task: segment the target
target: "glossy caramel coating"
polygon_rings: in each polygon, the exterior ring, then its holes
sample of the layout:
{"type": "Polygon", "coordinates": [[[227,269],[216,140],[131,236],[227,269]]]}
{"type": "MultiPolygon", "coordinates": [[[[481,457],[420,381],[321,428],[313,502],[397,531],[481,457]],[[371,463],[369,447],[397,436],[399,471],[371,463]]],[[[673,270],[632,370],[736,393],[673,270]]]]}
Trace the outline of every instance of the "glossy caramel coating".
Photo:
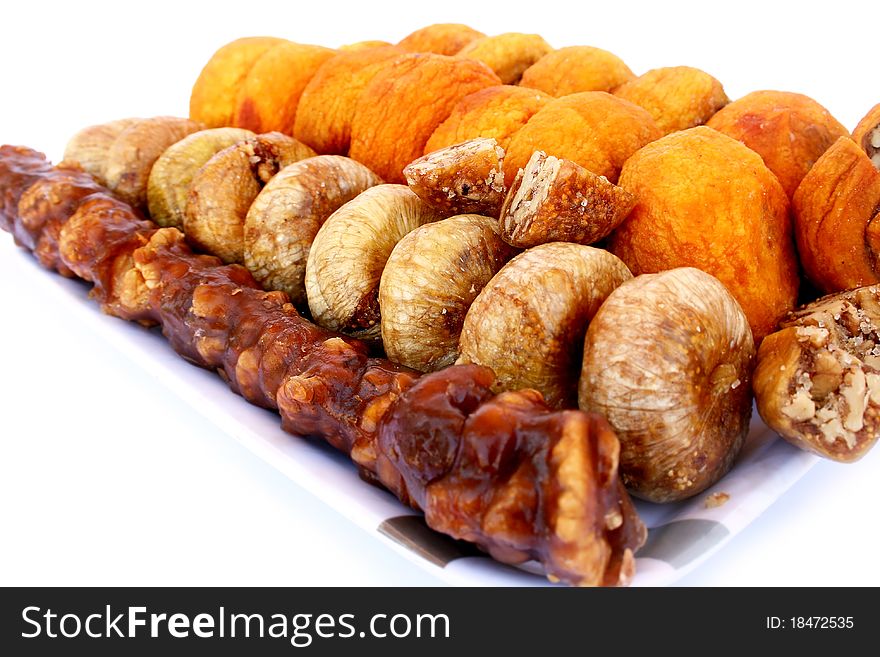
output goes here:
{"type": "Polygon", "coordinates": [[[13,233],[20,244],[33,251],[42,266],[55,270],[65,276],[74,276],[73,272],[65,265],[59,254],[59,242],[62,227],[83,200],[89,195],[104,191],[91,175],[77,169],[57,168],[49,172],[26,190],[19,201],[18,214],[13,233]]]}
{"type": "Polygon", "coordinates": [[[474,542],[499,560],[515,564],[532,559],[551,565],[547,575],[578,585],[620,585],[633,577],[633,553],[645,540],[645,532],[617,476],[619,441],[601,416],[574,411],[553,412],[534,389],[492,396],[493,375],[489,369],[465,364],[424,376],[398,399],[383,419],[378,443],[383,454],[400,472],[415,503],[424,510],[429,524],[454,537],[474,542]]]}
{"type": "Polygon", "coordinates": [[[18,206],[20,197],[30,186],[52,170],[50,163],[46,160],[45,155],[30,148],[4,145],[0,149],[0,178],[5,183],[0,190],[0,202],[0,228],[8,232],[12,232],[15,221],[18,216],[18,206]]]}

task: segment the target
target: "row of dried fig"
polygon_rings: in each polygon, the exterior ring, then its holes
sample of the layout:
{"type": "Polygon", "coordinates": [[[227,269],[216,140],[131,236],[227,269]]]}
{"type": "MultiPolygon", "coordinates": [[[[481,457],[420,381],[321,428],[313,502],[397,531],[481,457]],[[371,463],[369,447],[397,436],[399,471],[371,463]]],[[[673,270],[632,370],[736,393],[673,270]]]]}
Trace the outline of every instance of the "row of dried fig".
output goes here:
{"type": "Polygon", "coordinates": [[[413,191],[389,184],[368,190],[332,215],[319,232],[310,257],[307,285],[316,320],[363,337],[382,339],[388,357],[426,372],[457,362],[482,364],[495,370],[497,390],[534,388],[558,409],[577,406],[609,416],[621,440],[624,479],[635,494],[654,501],[670,501],[692,496],[718,480],[729,468],[746,435],[751,411],[751,375],[755,348],[747,320],[738,303],[716,279],[693,268],[634,278],[624,263],[608,251],[577,243],[553,241],[557,230],[570,237],[587,235],[610,216],[625,215],[635,202],[631,195],[571,163],[537,153],[502,203],[501,220],[467,213],[436,220],[461,208],[498,212],[500,187],[493,188],[503,151],[490,139],[454,146],[418,160],[405,169],[413,191]],[[515,224],[525,219],[539,243],[516,256],[518,231],[505,231],[506,220],[515,224]],[[547,221],[554,209],[570,221],[547,221]],[[336,312],[326,302],[329,290],[335,291],[336,312]]]}

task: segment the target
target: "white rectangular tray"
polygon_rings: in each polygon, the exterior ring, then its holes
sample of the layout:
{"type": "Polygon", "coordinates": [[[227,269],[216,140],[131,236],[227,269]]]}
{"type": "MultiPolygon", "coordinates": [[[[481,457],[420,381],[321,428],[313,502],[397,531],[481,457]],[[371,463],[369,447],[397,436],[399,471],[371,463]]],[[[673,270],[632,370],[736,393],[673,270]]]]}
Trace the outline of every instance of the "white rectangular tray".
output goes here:
{"type": "MultiPolygon", "coordinates": [[[[349,459],[326,445],[297,438],[281,431],[279,416],[236,397],[216,374],[190,365],[174,353],[159,332],[104,315],[88,297],[88,286],[47,272],[39,276],[36,266],[29,274],[28,284],[38,288],[69,320],[82,323],[154,377],[158,378],[186,403],[262,459],[403,556],[448,584],[472,586],[499,585],[531,586],[549,584],[533,563],[519,568],[501,565],[470,546],[431,531],[419,516],[387,492],[361,481],[349,459]]],[[[747,442],[732,471],[713,488],[686,502],[662,506],[637,501],[639,513],[650,529],[647,545],[638,553],[635,585],[663,585],[673,583],[710,556],[763,512],[818,461],[818,457],[798,450],[778,438],[754,413],[747,442]],[[709,509],[705,504],[706,497],[715,491],[730,495],[726,504],[709,509]]],[[[30,258],[23,251],[17,257],[30,258]]]]}

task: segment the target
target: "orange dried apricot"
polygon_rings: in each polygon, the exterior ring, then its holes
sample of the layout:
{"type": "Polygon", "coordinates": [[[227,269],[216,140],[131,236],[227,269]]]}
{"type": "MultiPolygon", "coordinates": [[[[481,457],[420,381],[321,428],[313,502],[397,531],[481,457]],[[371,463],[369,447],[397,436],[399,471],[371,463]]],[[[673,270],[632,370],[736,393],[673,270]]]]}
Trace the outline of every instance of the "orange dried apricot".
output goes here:
{"type": "Polygon", "coordinates": [[[251,130],[257,133],[275,131],[291,134],[298,103],[303,90],[322,63],[334,55],[335,51],[324,47],[287,42],[283,42],[266,51],[252,66],[238,92],[233,126],[251,130]]]}
{"type": "Polygon", "coordinates": [[[422,155],[427,140],[461,98],[482,88],[499,84],[499,79],[486,65],[476,61],[427,53],[416,53],[379,63],[380,69],[365,87],[357,102],[351,129],[350,157],[363,163],[388,182],[404,182],[402,171],[405,166],[422,155]]]}
{"type": "Polygon", "coordinates": [[[400,41],[397,45],[407,52],[425,52],[446,55],[455,55],[463,48],[472,42],[487,35],[464,24],[445,24],[433,24],[415,31],[400,41]]]}
{"type": "Polygon", "coordinates": [[[738,301],[747,317],[757,343],[776,328],[778,320],[795,306],[799,281],[788,199],[780,183],[757,154],[739,142],[708,127],[702,126],[670,134],[642,148],[627,161],[621,174],[619,184],[638,198],[635,207],[623,224],[611,234],[609,249],[624,261],[634,274],[653,273],[679,267],[695,267],[717,277],[738,301]]]}
{"type": "Polygon", "coordinates": [[[382,47],[341,52],[324,62],[312,78],[301,95],[296,114],[293,133],[295,137],[320,153],[345,155],[348,151],[351,133],[351,125],[358,97],[378,70],[377,64],[401,55],[402,51],[394,45],[382,47]]]}
{"type": "Polygon", "coordinates": [[[802,94],[770,90],[753,92],[731,103],[717,113],[708,121],[707,125],[743,143],[761,156],[767,166],[779,179],[789,197],[793,195],[801,181],[819,157],[841,136],[849,136],[849,132],[818,102],[802,94]]]}
{"type": "Polygon", "coordinates": [[[523,127],[533,115],[554,99],[540,91],[511,85],[499,85],[486,88],[466,96],[457,103],[448,118],[436,128],[425,146],[425,154],[430,152],[479,137],[494,138],[502,148],[506,149],[512,136],[523,127]]]}
{"type": "Polygon", "coordinates": [[[644,108],[651,114],[661,131],[665,134],[705,124],[712,116],[729,102],[722,85],[717,79],[702,70],[686,66],[674,66],[654,69],[623,84],[614,91],[614,95],[634,103],[644,108]]]}
{"type": "Polygon", "coordinates": [[[238,90],[253,65],[266,51],[285,40],[272,37],[245,37],[231,42],[223,46],[214,53],[200,73],[192,89],[190,101],[190,118],[201,122],[209,128],[230,126],[234,117],[238,90]]]}
{"type": "Polygon", "coordinates": [[[615,184],[625,161],[642,146],[660,137],[661,132],[645,109],[604,92],[583,92],[556,99],[540,109],[510,141],[504,165],[506,183],[510,186],[519,168],[524,168],[534,151],[539,150],[549,155],[574,161],[597,175],[604,176],[615,184]]]}
{"type": "Polygon", "coordinates": [[[522,76],[524,71],[553,49],[543,38],[536,34],[510,33],[506,33],[499,35],[483,38],[474,41],[460,50],[456,55],[481,61],[487,65],[497,74],[504,84],[516,84],[522,76]]]}
{"type": "Polygon", "coordinates": [[[634,77],[633,72],[619,57],[605,50],[589,46],[570,46],[548,53],[525,71],[520,82],[522,86],[539,89],[555,97],[586,91],[611,91],[634,77]]]}

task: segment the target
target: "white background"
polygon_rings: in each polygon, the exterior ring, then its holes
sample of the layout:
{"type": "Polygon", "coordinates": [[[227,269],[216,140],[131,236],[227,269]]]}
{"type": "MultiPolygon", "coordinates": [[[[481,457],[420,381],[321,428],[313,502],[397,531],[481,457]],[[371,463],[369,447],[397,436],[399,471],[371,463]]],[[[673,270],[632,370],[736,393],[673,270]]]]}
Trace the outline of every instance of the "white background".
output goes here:
{"type": "MultiPolygon", "coordinates": [[[[30,277],[46,274],[20,264],[10,236],[0,236],[0,585],[74,584],[139,585],[432,585],[438,582],[383,546],[245,450],[116,353],[37,296],[30,277]]],[[[0,9],[0,143],[29,144],[58,159],[68,138],[80,127],[125,116],[187,113],[190,87],[214,49],[238,36],[267,34],[329,46],[376,38],[394,41],[431,22],[465,22],[490,34],[512,31],[539,32],[554,46],[585,44],[603,47],[621,56],[637,74],[656,66],[691,64],[719,77],[732,99],[756,89],[772,88],[803,92],[816,98],[850,129],[880,97],[875,48],[869,36],[868,2],[631,3],[467,2],[160,2],[144,3],[3,3],[0,9]]],[[[755,523],[681,583],[693,585],[880,585],[879,536],[876,485],[879,449],[856,465],[819,464],[755,523]]]]}

